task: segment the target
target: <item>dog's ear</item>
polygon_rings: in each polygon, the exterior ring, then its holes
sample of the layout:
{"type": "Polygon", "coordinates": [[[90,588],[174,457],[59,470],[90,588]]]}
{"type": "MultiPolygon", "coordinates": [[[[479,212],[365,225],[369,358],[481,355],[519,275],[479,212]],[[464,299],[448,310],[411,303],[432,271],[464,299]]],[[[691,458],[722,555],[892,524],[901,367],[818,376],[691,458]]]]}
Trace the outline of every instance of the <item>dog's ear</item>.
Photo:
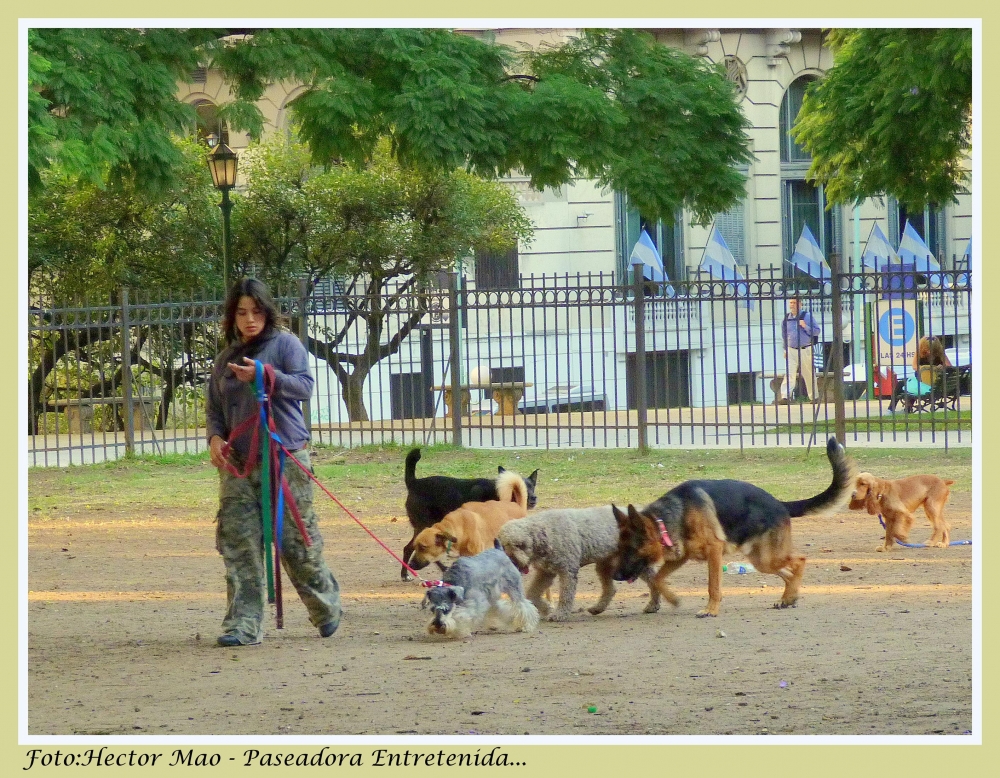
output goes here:
{"type": "Polygon", "coordinates": [[[540,469],[535,469],[529,476],[526,480],[530,482],[533,486],[537,481],[537,477],[540,469]]]}
{"type": "Polygon", "coordinates": [[[457,604],[464,602],[464,588],[460,586],[454,585],[449,588],[449,597],[457,604]]]}
{"type": "Polygon", "coordinates": [[[430,600],[429,597],[429,591],[425,594],[421,604],[421,610],[426,609],[430,600]]]}
{"type": "Polygon", "coordinates": [[[878,496],[873,488],[869,487],[865,500],[865,508],[870,515],[877,515],[881,513],[880,496],[879,494],[878,496]]]}
{"type": "Polygon", "coordinates": [[[619,509],[613,504],[611,505],[613,512],[614,516],[620,528],[628,522],[628,516],[619,509]]]}
{"type": "Polygon", "coordinates": [[[636,509],[634,505],[630,504],[627,507],[629,520],[633,523],[642,523],[642,514],[636,509]]]}
{"type": "Polygon", "coordinates": [[[505,469],[503,466],[502,466],[498,466],[498,474],[502,474],[507,471],[505,469]]]}

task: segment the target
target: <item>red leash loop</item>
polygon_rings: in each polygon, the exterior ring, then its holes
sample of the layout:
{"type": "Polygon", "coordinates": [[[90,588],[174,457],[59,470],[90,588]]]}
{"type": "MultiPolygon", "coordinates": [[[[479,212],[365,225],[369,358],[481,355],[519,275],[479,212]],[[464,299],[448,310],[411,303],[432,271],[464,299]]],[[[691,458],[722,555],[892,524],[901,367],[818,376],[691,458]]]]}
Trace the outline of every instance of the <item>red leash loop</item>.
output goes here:
{"type": "MultiPolygon", "coordinates": [[[[259,420],[259,402],[258,413],[250,416],[236,427],[230,434],[222,449],[222,453],[227,471],[237,478],[247,478],[260,457],[259,420]],[[242,471],[230,462],[229,457],[232,447],[232,442],[252,428],[249,451],[242,471]]],[[[300,512],[292,495],[286,478],[282,475],[280,485],[294,520],[306,546],[312,546],[312,541],[304,525],[300,512]]],[[[276,379],[273,366],[264,364],[264,379],[267,396],[272,396],[276,379]]],[[[272,414],[268,413],[268,428],[272,433],[276,433],[276,426],[272,414]]],[[[277,463],[277,450],[272,450],[271,462],[277,463]]],[[[285,452],[289,453],[282,443],[278,443],[285,452]]]]}
{"type": "MultiPolygon", "coordinates": [[[[416,578],[423,580],[421,575],[398,556],[383,542],[373,533],[342,503],[290,452],[283,445],[279,444],[287,456],[329,497],[353,520],[388,553],[416,578]]],[[[437,584],[424,582],[424,587],[437,584]]]]}
{"type": "MultiPolygon", "coordinates": [[[[224,445],[222,451],[227,471],[239,478],[247,478],[258,458],[260,445],[258,415],[250,417],[235,428],[224,445]],[[242,472],[228,460],[232,442],[252,427],[252,434],[250,448],[244,468],[242,472]]],[[[372,532],[311,473],[284,445],[277,437],[271,436],[278,446],[307,476],[311,480],[391,556],[416,578],[421,580],[421,585],[427,587],[448,585],[441,581],[426,581],[372,532]]],[[[299,510],[293,498],[286,478],[282,474],[281,487],[294,519],[307,547],[313,543],[304,526],[299,510]]],[[[272,394],[275,381],[274,371],[272,365],[264,365],[264,379],[268,397],[272,394]]],[[[268,413],[268,425],[271,432],[276,432],[273,416],[268,413]]],[[[272,459],[278,456],[276,450],[272,450],[272,459]]]]}

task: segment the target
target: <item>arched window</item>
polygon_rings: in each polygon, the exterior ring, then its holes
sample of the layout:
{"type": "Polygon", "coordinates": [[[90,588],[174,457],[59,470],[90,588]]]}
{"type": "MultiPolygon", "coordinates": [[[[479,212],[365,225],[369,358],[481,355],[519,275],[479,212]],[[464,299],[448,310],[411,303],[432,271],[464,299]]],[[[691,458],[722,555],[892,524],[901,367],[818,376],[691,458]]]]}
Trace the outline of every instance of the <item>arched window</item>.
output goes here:
{"type": "Polygon", "coordinates": [[[786,91],[781,103],[779,117],[779,136],[782,216],[782,249],[784,276],[789,277],[804,275],[787,263],[806,224],[819,244],[824,256],[839,251],[841,244],[841,227],[840,210],[836,208],[827,210],[823,187],[805,179],[812,159],[809,153],[795,142],[790,132],[801,106],[808,84],[814,80],[815,76],[804,76],[792,82],[786,91]]]}
{"type": "Polygon", "coordinates": [[[217,106],[208,100],[198,100],[194,105],[197,113],[196,128],[197,139],[201,142],[208,143],[209,136],[213,136],[228,145],[229,141],[228,127],[219,119],[217,106]]]}
{"type": "Polygon", "coordinates": [[[795,142],[790,133],[798,113],[802,106],[804,96],[809,84],[816,79],[812,76],[805,76],[796,80],[788,87],[782,101],[779,115],[780,147],[780,159],[782,163],[803,162],[809,163],[811,159],[810,155],[800,146],[795,142]]]}

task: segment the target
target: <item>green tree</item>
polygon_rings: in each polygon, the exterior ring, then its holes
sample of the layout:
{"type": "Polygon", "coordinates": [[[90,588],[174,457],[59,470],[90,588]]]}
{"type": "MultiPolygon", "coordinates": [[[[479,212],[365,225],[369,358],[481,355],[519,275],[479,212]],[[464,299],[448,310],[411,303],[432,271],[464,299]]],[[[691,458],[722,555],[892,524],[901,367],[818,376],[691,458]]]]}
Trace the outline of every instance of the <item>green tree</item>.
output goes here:
{"type": "Polygon", "coordinates": [[[520,170],[538,187],[559,185],[583,175],[625,192],[645,213],[669,217],[684,204],[704,223],[743,196],[743,180],[733,167],[750,159],[745,119],[733,99],[732,88],[718,68],[656,43],[650,34],[633,30],[591,31],[565,45],[523,56],[508,48],[444,29],[79,30],[38,28],[29,36],[29,159],[33,188],[42,181],[37,172],[53,162],[98,184],[108,166],[144,186],[168,181],[177,159],[163,134],[194,121],[192,109],[177,102],[173,83],[188,80],[198,63],[220,69],[236,95],[219,113],[232,126],[259,138],[264,124],[257,103],[269,82],[286,79],[306,87],[291,108],[315,163],[371,162],[381,138],[389,138],[394,156],[404,165],[448,172],[461,167],[488,179],[520,170]]]}
{"type": "Polygon", "coordinates": [[[502,250],[530,238],[531,226],[511,190],[502,184],[486,181],[464,171],[423,170],[398,164],[386,139],[376,146],[371,161],[362,166],[344,164],[322,169],[312,164],[308,150],[301,144],[276,139],[246,153],[248,185],[234,206],[234,254],[242,272],[252,271],[277,288],[288,288],[294,279],[308,278],[313,285],[326,276],[336,276],[344,284],[343,315],[329,319],[337,324],[309,336],[309,350],[326,361],[337,376],[351,420],[368,420],[362,389],[371,370],[381,360],[395,352],[428,311],[428,297],[419,293],[422,280],[435,271],[452,268],[457,260],[475,250],[502,250]]]}
{"type": "Polygon", "coordinates": [[[967,156],[971,143],[972,46],[971,29],[954,29],[847,29],[831,31],[827,41],[835,50],[834,65],[823,78],[810,86],[792,132],[795,139],[813,155],[810,176],[824,184],[829,201],[841,203],[859,202],[868,197],[890,195],[914,210],[927,204],[953,201],[968,185],[967,156]]]}
{"type": "Polygon", "coordinates": [[[43,170],[57,166],[65,174],[102,187],[109,178],[133,178],[138,186],[152,191],[170,184],[182,159],[171,138],[195,123],[195,109],[177,100],[178,82],[191,80],[191,74],[220,38],[220,31],[146,28],[35,28],[28,32],[28,172],[30,192],[41,187],[43,170]]]}
{"type": "MultiPolygon", "coordinates": [[[[30,431],[35,432],[45,402],[68,390],[71,395],[106,397],[120,393],[123,365],[119,326],[113,322],[123,287],[167,298],[174,291],[207,287],[221,282],[218,199],[205,163],[204,149],[192,140],[174,138],[172,144],[179,162],[168,185],[153,193],[137,188],[134,177],[119,178],[96,184],[51,167],[40,174],[45,185],[28,199],[29,293],[32,303],[43,306],[39,315],[52,325],[59,325],[50,305],[88,298],[91,304],[112,307],[84,314],[70,311],[66,328],[34,329],[29,344],[30,431]]],[[[136,366],[135,382],[154,376],[164,393],[158,423],[162,427],[175,393],[200,383],[199,377],[209,366],[217,344],[204,325],[189,323],[173,328],[137,323],[129,364],[136,366]]]]}
{"type": "Polygon", "coordinates": [[[173,137],[170,142],[178,162],[168,186],[153,194],[138,187],[133,177],[96,183],[67,174],[60,168],[52,168],[41,174],[45,186],[29,199],[28,263],[29,287],[33,296],[56,302],[86,296],[99,303],[116,302],[122,287],[162,292],[208,287],[220,282],[220,215],[216,204],[218,198],[206,165],[204,148],[192,140],[173,137]]]}

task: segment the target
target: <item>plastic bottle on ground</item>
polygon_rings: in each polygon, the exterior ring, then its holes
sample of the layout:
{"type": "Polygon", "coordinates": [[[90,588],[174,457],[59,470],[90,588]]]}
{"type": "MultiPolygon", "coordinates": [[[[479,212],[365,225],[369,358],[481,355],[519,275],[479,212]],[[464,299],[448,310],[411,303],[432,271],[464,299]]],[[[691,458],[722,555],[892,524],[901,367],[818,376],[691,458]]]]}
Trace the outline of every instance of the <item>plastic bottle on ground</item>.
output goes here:
{"type": "Polygon", "coordinates": [[[723,565],[723,571],[730,574],[738,574],[740,575],[757,571],[752,564],[748,562],[731,562],[723,565]]]}

